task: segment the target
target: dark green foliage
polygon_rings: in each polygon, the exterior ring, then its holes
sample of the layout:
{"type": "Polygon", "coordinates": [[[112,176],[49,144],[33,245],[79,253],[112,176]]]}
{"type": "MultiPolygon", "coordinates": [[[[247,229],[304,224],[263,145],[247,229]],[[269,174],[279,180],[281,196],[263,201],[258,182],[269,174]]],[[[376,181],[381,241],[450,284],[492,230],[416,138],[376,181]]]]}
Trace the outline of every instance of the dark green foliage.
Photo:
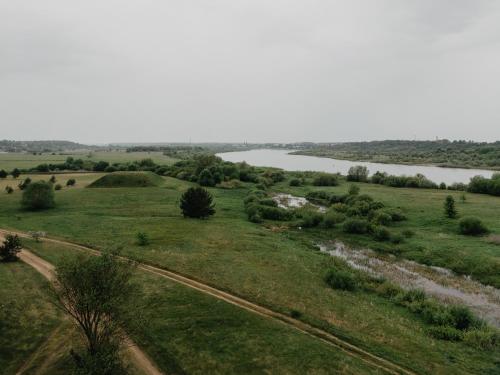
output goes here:
{"type": "Polygon", "coordinates": [[[500,173],[495,173],[490,179],[480,176],[476,176],[471,179],[468,186],[467,190],[474,193],[479,193],[488,194],[496,196],[500,196],[500,173]]]}
{"type": "Polygon", "coordinates": [[[335,225],[340,223],[344,221],[346,216],[342,214],[333,210],[332,210],[328,212],[324,215],[322,226],[326,228],[331,228],[335,227],[335,225]]]}
{"type": "Polygon", "coordinates": [[[481,220],[475,217],[464,217],[459,222],[459,233],[466,235],[480,235],[488,233],[488,229],[486,227],[481,221],[481,220]]]}
{"type": "Polygon", "coordinates": [[[21,251],[22,245],[21,241],[18,235],[13,235],[7,234],[3,243],[0,247],[0,259],[4,262],[10,262],[19,260],[17,254],[21,251]]]}
{"type": "Polygon", "coordinates": [[[450,195],[448,195],[445,200],[444,205],[444,210],[446,217],[451,218],[456,218],[457,214],[457,211],[455,207],[455,202],[454,198],[450,195]]]}
{"type": "Polygon", "coordinates": [[[137,240],[137,244],[140,246],[146,246],[150,244],[150,240],[148,235],[144,232],[138,232],[136,236],[137,240]]]}
{"type": "MultiPolygon", "coordinates": [[[[76,184],[76,180],[73,178],[71,178],[67,180],[66,185],[66,186],[70,187],[68,186],[74,186],[76,184]]],[[[99,181],[98,179],[96,182],[99,181]]],[[[90,185],[89,187],[91,187],[90,185]]]]}
{"type": "Polygon", "coordinates": [[[53,186],[51,183],[43,181],[37,181],[28,185],[23,192],[21,203],[22,207],[29,210],[33,210],[46,209],[51,208],[55,206],[53,186]]]}
{"type": "Polygon", "coordinates": [[[57,184],[54,186],[54,190],[58,191],[62,189],[62,185],[61,184],[57,184]]]}
{"type": "Polygon", "coordinates": [[[444,190],[448,189],[447,188],[446,184],[443,182],[439,184],[439,189],[444,190]]]}
{"type": "Polygon", "coordinates": [[[18,176],[21,174],[19,169],[18,168],[14,168],[11,173],[11,174],[13,177],[14,178],[20,177],[18,176]]]}
{"type": "Polygon", "coordinates": [[[388,229],[383,227],[378,226],[373,229],[372,234],[375,240],[380,241],[387,241],[391,239],[391,234],[388,229]]]}
{"type": "Polygon", "coordinates": [[[103,176],[92,183],[87,187],[92,188],[107,188],[148,187],[160,186],[163,181],[161,177],[151,172],[114,172],[103,176]]]}
{"type": "Polygon", "coordinates": [[[313,183],[314,186],[337,186],[338,184],[338,175],[325,173],[320,173],[314,178],[313,183]]]}
{"type": "Polygon", "coordinates": [[[351,291],[355,290],[357,288],[357,284],[356,279],[352,273],[346,270],[334,268],[331,268],[325,276],[324,280],[331,288],[336,289],[351,291]]]}
{"type": "Polygon", "coordinates": [[[50,181],[53,185],[56,181],[56,177],[53,175],[52,175],[49,180],[49,183],[50,181]]]}
{"type": "Polygon", "coordinates": [[[409,238],[413,237],[415,234],[415,232],[409,229],[405,229],[407,230],[403,230],[402,234],[404,237],[409,238]]]}
{"type": "Polygon", "coordinates": [[[294,178],[290,180],[289,185],[289,186],[294,187],[300,186],[302,185],[302,181],[301,180],[297,178],[294,178]]]}
{"type": "Polygon", "coordinates": [[[367,167],[359,165],[358,166],[354,166],[350,168],[347,175],[347,179],[348,181],[367,182],[368,180],[368,171],[367,167]]]}
{"type": "Polygon", "coordinates": [[[26,189],[26,188],[31,182],[32,181],[31,178],[27,177],[26,179],[18,184],[18,188],[22,191],[26,189]]]}
{"type": "Polygon", "coordinates": [[[212,187],[215,186],[215,180],[212,174],[209,169],[206,169],[202,170],[199,176],[198,183],[202,186],[212,187]]]}
{"type": "Polygon", "coordinates": [[[11,186],[7,185],[5,188],[6,193],[8,194],[12,194],[14,191],[14,190],[11,186]]]}
{"type": "Polygon", "coordinates": [[[292,219],[293,217],[293,213],[283,208],[266,206],[263,205],[259,207],[258,211],[260,215],[263,219],[281,221],[287,221],[292,219]]]}
{"type": "Polygon", "coordinates": [[[184,217],[199,218],[207,218],[215,213],[215,204],[213,204],[213,199],[210,193],[206,189],[199,187],[190,187],[182,196],[180,202],[180,207],[184,217]]]}
{"type": "Polygon", "coordinates": [[[290,316],[295,319],[299,319],[302,315],[302,313],[300,311],[293,309],[290,312],[290,316]]]}
{"type": "Polygon", "coordinates": [[[343,231],[347,233],[358,234],[366,234],[369,230],[369,223],[368,221],[363,219],[352,218],[347,220],[346,220],[343,225],[343,231]]]}
{"type": "Polygon", "coordinates": [[[360,190],[359,186],[355,185],[350,185],[348,190],[348,194],[352,196],[353,195],[358,195],[360,191],[360,190]]]}
{"type": "Polygon", "coordinates": [[[105,170],[109,165],[109,163],[105,161],[99,161],[93,166],[93,170],[96,171],[101,171],[99,172],[105,171],[105,170]]]}
{"type": "Polygon", "coordinates": [[[440,187],[437,184],[428,179],[422,174],[418,174],[414,176],[400,176],[390,175],[377,171],[371,178],[372,183],[401,188],[407,187],[416,188],[430,188],[435,189],[440,187]]]}
{"type": "Polygon", "coordinates": [[[0,170],[0,178],[2,179],[7,177],[8,175],[8,174],[5,170],[1,169],[3,170],[0,170]]]}
{"type": "Polygon", "coordinates": [[[388,213],[383,211],[379,211],[374,213],[372,221],[376,224],[381,225],[387,225],[391,224],[392,220],[392,216],[388,213]]]}
{"type": "Polygon", "coordinates": [[[299,226],[306,228],[310,228],[319,226],[323,221],[324,217],[325,216],[321,213],[309,210],[302,214],[302,218],[300,222],[299,226]]]}

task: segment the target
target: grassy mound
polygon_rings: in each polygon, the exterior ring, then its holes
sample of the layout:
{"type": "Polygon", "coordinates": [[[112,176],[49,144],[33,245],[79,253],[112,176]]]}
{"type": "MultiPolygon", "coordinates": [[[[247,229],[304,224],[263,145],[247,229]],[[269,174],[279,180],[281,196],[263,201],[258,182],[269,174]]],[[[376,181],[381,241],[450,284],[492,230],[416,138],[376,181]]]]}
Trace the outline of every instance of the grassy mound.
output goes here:
{"type": "Polygon", "coordinates": [[[110,173],[98,179],[89,185],[88,187],[93,188],[110,188],[133,187],[153,187],[161,185],[163,181],[161,177],[151,172],[113,172],[115,173],[110,173]]]}

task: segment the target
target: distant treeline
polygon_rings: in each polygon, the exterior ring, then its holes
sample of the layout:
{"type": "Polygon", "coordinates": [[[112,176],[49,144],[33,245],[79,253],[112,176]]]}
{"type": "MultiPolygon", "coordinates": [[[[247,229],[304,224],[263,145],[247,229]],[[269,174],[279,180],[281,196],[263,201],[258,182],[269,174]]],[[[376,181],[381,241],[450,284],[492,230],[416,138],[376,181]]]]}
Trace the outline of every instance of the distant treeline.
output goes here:
{"type": "Polygon", "coordinates": [[[58,152],[63,151],[86,150],[90,150],[99,149],[99,146],[91,146],[73,142],[69,141],[52,140],[44,141],[22,141],[4,140],[0,140],[0,151],[7,152],[58,152]]]}
{"type": "Polygon", "coordinates": [[[430,164],[449,167],[500,169],[500,141],[490,143],[482,142],[441,140],[437,141],[420,141],[386,140],[385,141],[355,142],[332,144],[309,144],[302,150],[295,153],[306,155],[329,157],[339,159],[388,163],[411,164],[430,164]]]}

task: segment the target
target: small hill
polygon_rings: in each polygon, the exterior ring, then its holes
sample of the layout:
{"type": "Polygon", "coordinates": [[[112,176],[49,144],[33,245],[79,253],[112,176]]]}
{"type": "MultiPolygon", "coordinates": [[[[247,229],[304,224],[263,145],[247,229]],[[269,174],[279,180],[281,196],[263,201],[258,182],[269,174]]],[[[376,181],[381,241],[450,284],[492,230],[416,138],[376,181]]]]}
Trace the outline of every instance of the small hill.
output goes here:
{"type": "Polygon", "coordinates": [[[114,188],[137,187],[154,187],[159,186],[163,183],[163,179],[159,176],[151,172],[112,172],[96,180],[87,187],[92,188],[114,188]]]}

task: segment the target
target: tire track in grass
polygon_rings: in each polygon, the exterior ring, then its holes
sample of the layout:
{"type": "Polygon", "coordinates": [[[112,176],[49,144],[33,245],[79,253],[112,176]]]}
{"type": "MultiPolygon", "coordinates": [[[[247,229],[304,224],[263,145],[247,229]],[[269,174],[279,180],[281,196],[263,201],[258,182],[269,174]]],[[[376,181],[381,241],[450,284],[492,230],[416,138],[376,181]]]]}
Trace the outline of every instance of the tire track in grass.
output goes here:
{"type": "MultiPolygon", "coordinates": [[[[415,375],[414,372],[386,359],[371,353],[331,333],[281,313],[242,298],[198,281],[175,272],[140,262],[120,255],[119,259],[136,262],[140,270],[162,277],[191,288],[234,305],[261,316],[273,319],[292,327],[301,332],[318,339],[343,351],[348,354],[384,371],[391,374],[396,374],[415,375]]],[[[98,256],[101,252],[86,246],[62,240],[50,238],[44,238],[44,241],[65,245],[98,256]]],[[[26,233],[15,231],[8,231],[0,229],[0,233],[9,234],[7,233],[15,234],[25,238],[31,238],[26,233]]]]}

